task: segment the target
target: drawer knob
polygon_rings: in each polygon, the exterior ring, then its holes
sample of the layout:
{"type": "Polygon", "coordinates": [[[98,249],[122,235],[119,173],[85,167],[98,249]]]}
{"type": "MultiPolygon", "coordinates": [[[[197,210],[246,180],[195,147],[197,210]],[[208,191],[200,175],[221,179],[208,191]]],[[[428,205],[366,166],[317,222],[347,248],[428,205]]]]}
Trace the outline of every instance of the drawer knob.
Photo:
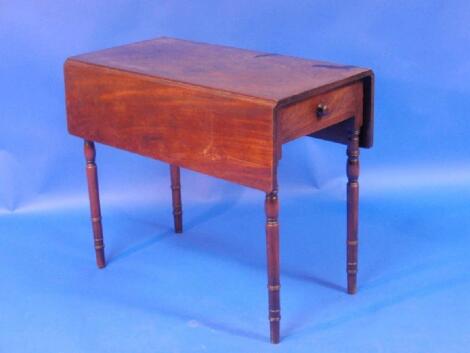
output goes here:
{"type": "Polygon", "coordinates": [[[320,104],[317,105],[316,110],[316,116],[319,118],[321,118],[328,114],[328,106],[325,104],[320,103],[320,104]]]}

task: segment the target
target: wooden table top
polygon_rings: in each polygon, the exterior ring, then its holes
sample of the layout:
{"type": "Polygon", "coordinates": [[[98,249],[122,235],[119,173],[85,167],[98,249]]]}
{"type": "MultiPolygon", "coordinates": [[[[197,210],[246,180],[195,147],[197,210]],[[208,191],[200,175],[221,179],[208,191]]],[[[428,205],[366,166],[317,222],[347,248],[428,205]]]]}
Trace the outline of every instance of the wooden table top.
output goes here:
{"type": "Polygon", "coordinates": [[[277,103],[307,96],[355,81],[371,74],[371,70],[348,65],[340,65],[322,61],[310,60],[275,54],[202,43],[166,37],[154,39],[116,47],[71,57],[72,60],[87,63],[158,78],[237,94],[277,103]]]}

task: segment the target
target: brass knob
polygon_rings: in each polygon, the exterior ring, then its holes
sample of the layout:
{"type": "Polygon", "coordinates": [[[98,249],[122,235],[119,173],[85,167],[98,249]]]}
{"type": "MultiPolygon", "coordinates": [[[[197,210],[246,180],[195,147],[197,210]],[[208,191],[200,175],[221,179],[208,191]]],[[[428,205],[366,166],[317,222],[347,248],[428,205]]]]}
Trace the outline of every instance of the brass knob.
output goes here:
{"type": "Polygon", "coordinates": [[[323,117],[328,114],[328,106],[325,104],[320,103],[320,104],[317,105],[316,112],[316,116],[319,118],[323,117]]]}

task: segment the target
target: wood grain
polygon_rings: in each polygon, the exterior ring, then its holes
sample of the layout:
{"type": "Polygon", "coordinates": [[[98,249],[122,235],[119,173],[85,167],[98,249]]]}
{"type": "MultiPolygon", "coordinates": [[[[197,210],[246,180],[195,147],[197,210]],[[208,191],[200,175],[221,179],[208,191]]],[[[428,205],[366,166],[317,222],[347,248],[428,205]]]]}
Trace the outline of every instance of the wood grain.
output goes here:
{"type": "Polygon", "coordinates": [[[267,191],[273,188],[274,171],[277,143],[274,139],[276,125],[273,116],[273,104],[257,100],[216,93],[195,87],[187,87],[142,76],[72,61],[68,61],[65,66],[68,124],[68,129],[71,134],[150,157],[244,185],[267,191]]]}
{"type": "Polygon", "coordinates": [[[163,78],[173,81],[186,83],[273,101],[282,101],[332,84],[336,86],[355,81],[370,74],[369,69],[346,65],[342,65],[323,61],[304,59],[283,55],[196,42],[165,37],[134,43],[72,57],[75,60],[150,76],[163,78]]]}
{"type": "Polygon", "coordinates": [[[280,131],[282,142],[284,143],[336,124],[349,118],[357,116],[361,124],[362,122],[363,90],[363,85],[361,80],[352,84],[306,99],[303,101],[285,107],[279,110],[279,117],[280,131]],[[317,116],[316,110],[319,105],[327,106],[327,112],[322,116],[317,116]]]}
{"type": "MultiPolygon", "coordinates": [[[[358,111],[356,115],[361,121],[362,125],[360,126],[359,147],[370,148],[373,146],[373,137],[374,121],[373,117],[374,97],[374,74],[371,72],[370,76],[361,80],[363,87],[363,103],[360,108],[358,105],[358,111]],[[359,113],[359,108],[363,110],[359,113]]],[[[336,124],[331,125],[309,134],[309,136],[343,144],[347,145],[349,142],[349,132],[354,124],[354,119],[349,119],[336,124]]]]}
{"type": "Polygon", "coordinates": [[[270,334],[271,342],[278,343],[280,339],[279,203],[277,189],[277,167],[282,151],[282,144],[306,135],[347,144],[347,259],[348,293],[356,292],[359,184],[359,147],[371,147],[373,143],[373,127],[374,73],[369,69],[261,52],[187,41],[164,37],[71,57],[64,63],[68,131],[84,139],[91,213],[97,263],[100,268],[105,266],[104,248],[94,141],[170,163],[171,188],[175,231],[182,232],[182,215],[180,167],[186,168],[264,191],[265,192],[266,238],[270,334]]]}
{"type": "Polygon", "coordinates": [[[280,108],[285,105],[296,103],[336,88],[359,81],[364,81],[364,126],[361,130],[360,143],[361,147],[371,147],[373,139],[373,72],[369,69],[348,65],[344,65],[283,55],[190,41],[173,38],[163,37],[70,57],[70,61],[86,63],[105,68],[113,68],[121,72],[133,73],[152,78],[158,78],[162,81],[176,83],[181,86],[197,87],[221,94],[249,97],[272,103],[280,108]]]}

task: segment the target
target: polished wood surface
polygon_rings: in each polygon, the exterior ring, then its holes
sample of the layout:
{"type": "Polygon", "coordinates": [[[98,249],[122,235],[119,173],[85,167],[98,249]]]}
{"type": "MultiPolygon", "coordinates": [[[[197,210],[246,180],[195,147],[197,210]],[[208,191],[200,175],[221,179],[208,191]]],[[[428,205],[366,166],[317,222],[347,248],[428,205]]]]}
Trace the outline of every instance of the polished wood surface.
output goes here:
{"type": "Polygon", "coordinates": [[[151,77],[157,77],[170,81],[205,87],[220,91],[230,92],[275,102],[289,101],[293,97],[318,93],[324,88],[336,87],[368,77],[371,73],[369,69],[346,65],[341,65],[323,61],[311,60],[276,54],[189,41],[165,37],[135,43],[72,57],[73,60],[106,67],[110,67],[151,77]]]}
{"type": "Polygon", "coordinates": [[[65,68],[68,120],[68,130],[74,135],[157,159],[162,161],[266,191],[271,190],[274,181],[275,151],[278,146],[273,138],[275,126],[272,104],[245,97],[234,97],[195,87],[188,87],[155,79],[79,62],[69,61],[65,68]]]}
{"type": "Polygon", "coordinates": [[[283,144],[284,143],[336,124],[349,118],[357,116],[362,121],[363,97],[363,83],[359,81],[313,97],[292,105],[287,106],[279,110],[279,115],[280,133],[283,144]],[[323,107],[322,113],[317,112],[318,107],[323,107]]]}
{"type": "Polygon", "coordinates": [[[373,126],[374,76],[372,70],[346,65],[341,65],[274,54],[167,38],[151,40],[72,57],[64,63],[68,131],[84,139],[90,202],[97,263],[100,268],[105,264],[94,142],[98,142],[166,162],[170,165],[172,203],[175,233],[183,232],[180,169],[186,168],[264,191],[266,195],[265,206],[270,338],[274,344],[280,341],[280,317],[279,205],[277,171],[283,144],[303,136],[311,136],[347,145],[347,292],[354,293],[357,289],[356,281],[358,253],[359,147],[371,147],[373,143],[373,126]]]}

